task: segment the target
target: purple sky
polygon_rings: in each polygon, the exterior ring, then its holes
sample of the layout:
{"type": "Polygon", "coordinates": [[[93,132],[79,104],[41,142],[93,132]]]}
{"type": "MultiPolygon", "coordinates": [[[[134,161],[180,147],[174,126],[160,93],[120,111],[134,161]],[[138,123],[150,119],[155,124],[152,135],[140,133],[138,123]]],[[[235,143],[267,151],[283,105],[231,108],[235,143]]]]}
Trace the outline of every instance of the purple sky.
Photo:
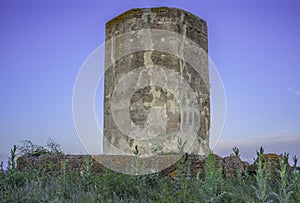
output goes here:
{"type": "Polygon", "coordinates": [[[300,77],[300,2],[296,0],[197,0],[190,1],[176,0],[114,0],[110,1],[72,0],[34,0],[19,1],[13,0],[1,0],[0,5],[0,127],[0,158],[7,156],[11,147],[23,140],[28,139],[38,144],[45,144],[48,138],[55,139],[66,153],[85,153],[74,128],[72,113],[72,97],[74,82],[82,64],[91,52],[104,42],[105,22],[131,8],[167,6],[180,8],[191,12],[207,21],[209,32],[209,55],[216,65],[219,71],[225,87],[227,100],[227,114],[225,126],[221,139],[215,150],[219,155],[229,154],[234,145],[240,146],[243,159],[249,160],[254,156],[256,151],[261,145],[265,147],[267,152],[282,153],[286,151],[293,155],[300,156],[300,77]]]}

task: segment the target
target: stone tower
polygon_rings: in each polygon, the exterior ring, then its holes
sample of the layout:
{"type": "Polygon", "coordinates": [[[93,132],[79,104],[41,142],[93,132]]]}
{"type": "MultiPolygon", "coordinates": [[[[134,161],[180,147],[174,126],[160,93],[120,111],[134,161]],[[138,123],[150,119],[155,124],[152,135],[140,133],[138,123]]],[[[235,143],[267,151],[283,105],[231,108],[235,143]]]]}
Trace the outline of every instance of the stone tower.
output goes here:
{"type": "Polygon", "coordinates": [[[205,155],[209,150],[210,109],[209,78],[208,69],[208,43],[206,22],[198,17],[184,10],[173,8],[163,7],[159,8],[132,9],[107,22],[106,27],[105,61],[104,120],[104,144],[103,149],[105,154],[132,154],[136,144],[142,157],[158,153],[173,153],[178,152],[178,143],[181,143],[187,153],[205,155]]]}

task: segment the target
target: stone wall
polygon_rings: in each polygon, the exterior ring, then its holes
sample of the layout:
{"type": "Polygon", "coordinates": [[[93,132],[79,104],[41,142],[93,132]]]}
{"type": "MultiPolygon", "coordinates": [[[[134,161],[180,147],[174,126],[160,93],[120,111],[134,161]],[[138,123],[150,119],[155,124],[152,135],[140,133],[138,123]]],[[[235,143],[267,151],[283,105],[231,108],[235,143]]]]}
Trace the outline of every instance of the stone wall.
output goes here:
{"type": "Polygon", "coordinates": [[[158,149],[164,153],[176,152],[179,140],[186,142],[185,151],[192,154],[204,155],[209,151],[210,105],[208,70],[208,60],[207,53],[208,49],[207,28],[206,22],[193,14],[180,9],[161,7],[163,8],[139,9],[132,9],[107,22],[106,27],[105,64],[106,68],[105,77],[104,126],[104,144],[103,149],[105,154],[126,155],[132,155],[133,148],[137,145],[140,151],[141,156],[153,155],[153,151],[158,149]]]}
{"type": "MultiPolygon", "coordinates": [[[[65,162],[65,170],[72,173],[83,174],[85,171],[85,166],[86,159],[89,159],[91,171],[102,174],[105,170],[105,166],[111,165],[109,164],[113,162],[113,166],[118,168],[110,170],[119,171],[119,168],[123,168],[123,172],[129,174],[134,174],[132,170],[136,169],[136,157],[132,156],[104,155],[91,156],[89,155],[57,155],[45,154],[40,156],[24,155],[17,158],[17,169],[22,171],[27,170],[38,170],[45,173],[52,172],[60,173],[62,170],[62,163],[65,162]]],[[[158,155],[160,156],[147,158],[140,166],[147,170],[142,174],[150,174],[153,165],[171,165],[166,168],[161,168],[163,170],[156,172],[163,176],[171,176],[176,175],[177,171],[178,162],[175,161],[178,160],[177,155],[158,155]]],[[[244,172],[249,167],[249,169],[254,169],[250,172],[255,173],[255,164],[250,165],[246,162],[243,162],[239,157],[231,156],[223,158],[215,154],[216,167],[222,167],[223,173],[234,178],[237,174],[237,171],[244,172]]],[[[185,169],[190,171],[192,175],[200,174],[204,175],[205,171],[205,158],[201,156],[189,154],[185,154],[182,158],[185,169]]]]}

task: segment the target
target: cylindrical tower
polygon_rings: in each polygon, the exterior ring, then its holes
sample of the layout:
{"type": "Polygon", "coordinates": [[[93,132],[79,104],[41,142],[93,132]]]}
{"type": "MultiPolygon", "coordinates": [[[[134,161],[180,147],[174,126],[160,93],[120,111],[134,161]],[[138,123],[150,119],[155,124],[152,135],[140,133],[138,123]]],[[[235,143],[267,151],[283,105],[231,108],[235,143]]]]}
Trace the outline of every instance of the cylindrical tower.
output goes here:
{"type": "Polygon", "coordinates": [[[207,28],[206,22],[198,17],[186,11],[179,9],[162,7],[160,8],[132,9],[107,22],[106,27],[105,62],[104,119],[104,144],[103,149],[105,154],[132,154],[136,145],[141,156],[146,156],[158,153],[178,153],[178,145],[183,146],[185,152],[204,155],[209,151],[210,105],[208,67],[208,58],[207,53],[208,49],[207,28]]]}

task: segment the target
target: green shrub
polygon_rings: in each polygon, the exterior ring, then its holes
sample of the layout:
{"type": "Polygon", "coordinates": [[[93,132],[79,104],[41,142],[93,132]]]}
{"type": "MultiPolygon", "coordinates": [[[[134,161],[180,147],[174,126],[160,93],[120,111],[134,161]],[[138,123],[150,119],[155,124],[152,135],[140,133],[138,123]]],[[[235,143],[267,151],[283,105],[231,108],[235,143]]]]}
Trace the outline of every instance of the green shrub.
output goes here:
{"type": "Polygon", "coordinates": [[[35,144],[28,140],[26,140],[22,141],[22,145],[20,145],[17,147],[19,156],[24,155],[28,155],[39,156],[43,154],[55,154],[59,155],[63,154],[63,153],[60,148],[60,145],[56,143],[53,139],[48,139],[46,146],[43,146],[35,144]]]}
{"type": "Polygon", "coordinates": [[[257,172],[255,176],[256,181],[256,185],[251,187],[253,188],[256,195],[257,202],[269,202],[270,197],[271,193],[269,190],[268,185],[268,179],[270,175],[268,169],[268,163],[265,163],[264,167],[263,168],[263,163],[264,151],[262,147],[261,147],[259,151],[256,152],[257,156],[257,172]]]}
{"type": "Polygon", "coordinates": [[[16,145],[14,145],[10,152],[10,156],[8,162],[8,168],[6,168],[10,171],[11,170],[15,170],[16,168],[16,159],[17,155],[16,153],[17,149],[16,145]]]}
{"type": "Polygon", "coordinates": [[[233,149],[232,147],[233,153],[229,154],[232,156],[240,157],[240,152],[238,147],[236,145],[233,149]]]}
{"type": "MultiPolygon", "coordinates": [[[[280,169],[273,178],[278,177],[272,185],[270,171],[267,163],[263,163],[264,151],[262,147],[257,153],[257,173],[253,175],[246,173],[241,174],[236,178],[232,178],[226,175],[222,174],[222,168],[216,162],[215,156],[211,151],[205,161],[205,174],[191,175],[189,167],[185,163],[185,156],[182,156],[177,165],[177,172],[175,177],[163,176],[159,174],[144,175],[140,176],[134,175],[121,174],[108,169],[104,169],[103,175],[92,171],[93,163],[90,156],[85,158],[83,166],[83,170],[81,174],[74,173],[68,170],[68,163],[65,159],[61,163],[61,167],[59,173],[44,173],[45,167],[30,170],[18,171],[13,163],[15,163],[16,151],[15,146],[11,151],[11,155],[9,159],[9,170],[0,174],[0,202],[167,202],[265,202],[300,202],[300,175],[298,171],[294,170],[289,170],[287,163],[288,155],[284,154],[280,159],[280,169]]],[[[184,155],[183,148],[184,146],[182,142],[179,146],[179,154],[184,155]]],[[[136,156],[139,156],[138,148],[136,148],[136,156]]],[[[297,163],[294,163],[295,170],[297,163]]]]}
{"type": "Polygon", "coordinates": [[[223,189],[224,184],[224,180],[222,174],[222,170],[221,166],[216,163],[215,156],[212,152],[209,152],[205,162],[205,171],[204,184],[204,188],[203,186],[205,196],[204,197],[204,202],[221,202],[222,198],[225,194],[226,193],[223,189]]]}
{"type": "Polygon", "coordinates": [[[291,193],[292,195],[293,191],[291,190],[291,186],[293,185],[288,185],[289,179],[288,181],[289,176],[287,175],[289,175],[287,165],[288,167],[288,157],[289,155],[285,153],[285,154],[280,157],[280,170],[276,171],[278,172],[280,176],[280,180],[276,180],[277,184],[276,183],[277,187],[276,190],[277,192],[272,193],[280,203],[286,203],[290,202],[291,193]]]}

